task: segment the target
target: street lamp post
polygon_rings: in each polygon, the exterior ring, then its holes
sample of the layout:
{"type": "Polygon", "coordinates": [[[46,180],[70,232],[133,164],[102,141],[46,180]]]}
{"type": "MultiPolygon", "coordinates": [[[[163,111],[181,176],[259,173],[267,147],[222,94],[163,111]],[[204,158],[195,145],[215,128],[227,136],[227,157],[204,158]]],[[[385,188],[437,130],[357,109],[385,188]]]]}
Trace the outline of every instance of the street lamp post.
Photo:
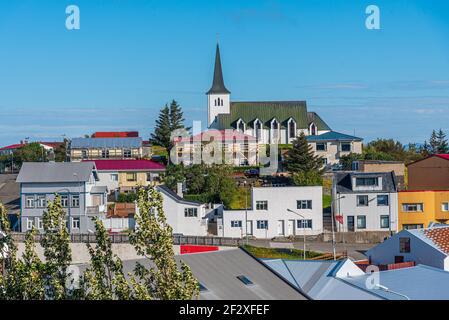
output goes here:
{"type": "Polygon", "coordinates": [[[246,245],[248,245],[248,215],[247,217],[248,212],[247,207],[248,207],[247,202],[247,190],[246,186],[247,182],[248,181],[244,180],[245,199],[245,231],[246,245]]]}
{"type": "Polygon", "coordinates": [[[303,252],[304,260],[306,260],[306,234],[305,225],[304,223],[306,218],[302,215],[290,209],[287,209],[287,211],[295,214],[299,216],[303,219],[302,222],[303,234],[304,238],[303,243],[303,252]]]}
{"type": "Polygon", "coordinates": [[[336,200],[339,200],[345,198],[345,196],[342,196],[331,200],[331,215],[332,233],[332,240],[333,254],[334,262],[336,259],[336,242],[335,237],[334,216],[334,204],[336,200]]]}

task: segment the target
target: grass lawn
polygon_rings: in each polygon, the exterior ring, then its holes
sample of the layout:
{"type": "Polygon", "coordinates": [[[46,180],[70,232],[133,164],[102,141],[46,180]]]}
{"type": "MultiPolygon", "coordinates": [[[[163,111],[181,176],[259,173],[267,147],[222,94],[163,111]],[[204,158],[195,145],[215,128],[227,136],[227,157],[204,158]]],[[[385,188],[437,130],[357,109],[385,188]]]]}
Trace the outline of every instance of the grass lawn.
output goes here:
{"type": "MultiPolygon", "coordinates": [[[[295,249],[270,248],[256,247],[248,245],[244,245],[243,248],[245,249],[257,258],[268,259],[276,259],[297,260],[303,260],[303,250],[295,249]]],[[[306,258],[308,259],[316,257],[323,255],[324,254],[316,252],[310,251],[306,251],[306,258]]]]}
{"type": "Polygon", "coordinates": [[[331,207],[331,203],[332,199],[331,195],[323,195],[323,209],[329,208],[331,207]]]}

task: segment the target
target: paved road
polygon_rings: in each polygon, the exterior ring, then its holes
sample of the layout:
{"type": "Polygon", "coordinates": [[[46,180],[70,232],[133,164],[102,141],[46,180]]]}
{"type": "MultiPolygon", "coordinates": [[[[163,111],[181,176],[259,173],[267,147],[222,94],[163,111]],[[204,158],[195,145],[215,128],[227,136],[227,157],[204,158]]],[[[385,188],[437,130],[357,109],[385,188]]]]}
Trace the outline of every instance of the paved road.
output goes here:
{"type": "MultiPolygon", "coordinates": [[[[352,260],[359,260],[366,259],[363,252],[375,246],[375,244],[346,244],[338,243],[336,246],[336,251],[339,252],[348,251],[348,257],[352,260]]],[[[299,241],[291,242],[275,242],[268,240],[250,240],[248,244],[261,247],[284,248],[290,248],[303,249],[303,242],[299,241]]],[[[322,242],[306,242],[306,250],[309,250],[319,252],[328,253],[332,252],[332,243],[322,242]]]]}

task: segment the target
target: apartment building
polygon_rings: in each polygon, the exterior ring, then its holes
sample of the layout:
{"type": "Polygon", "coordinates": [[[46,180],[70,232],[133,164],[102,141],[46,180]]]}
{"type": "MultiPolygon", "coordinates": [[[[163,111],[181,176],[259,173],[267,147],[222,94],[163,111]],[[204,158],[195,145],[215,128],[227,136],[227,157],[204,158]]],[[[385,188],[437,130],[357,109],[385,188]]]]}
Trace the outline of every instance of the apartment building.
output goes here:
{"type": "Polygon", "coordinates": [[[107,187],[99,185],[99,180],[97,171],[94,163],[61,163],[48,162],[44,163],[24,163],[16,180],[20,185],[20,200],[21,206],[20,213],[21,231],[24,232],[31,230],[34,226],[38,231],[43,231],[43,222],[42,217],[44,212],[47,208],[47,203],[49,200],[53,201],[56,194],[60,195],[62,206],[67,214],[67,224],[68,228],[71,233],[88,233],[88,230],[94,230],[94,226],[91,220],[92,217],[102,218],[106,212],[106,203],[107,187]]]}
{"type": "Polygon", "coordinates": [[[148,155],[144,153],[143,142],[141,137],[126,137],[124,138],[74,138],[69,142],[68,153],[72,162],[78,162],[84,160],[119,159],[140,159],[148,155]]]}
{"type": "Polygon", "coordinates": [[[251,207],[246,210],[223,210],[220,217],[217,220],[217,232],[219,236],[226,237],[236,237],[238,238],[247,236],[266,239],[278,237],[298,236],[307,235],[316,235],[322,233],[323,227],[322,194],[322,186],[302,187],[295,186],[293,187],[254,187],[251,191],[251,197],[248,201],[251,207]]]}

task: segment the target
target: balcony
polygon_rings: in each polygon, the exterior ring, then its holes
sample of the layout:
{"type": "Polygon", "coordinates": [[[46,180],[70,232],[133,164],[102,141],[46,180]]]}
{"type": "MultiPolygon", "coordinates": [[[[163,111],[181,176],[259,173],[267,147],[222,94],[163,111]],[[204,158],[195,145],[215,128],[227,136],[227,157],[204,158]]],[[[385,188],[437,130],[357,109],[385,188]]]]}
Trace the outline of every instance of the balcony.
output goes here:
{"type": "Polygon", "coordinates": [[[106,209],[105,205],[101,205],[97,206],[90,206],[86,207],[86,213],[89,215],[98,215],[104,213],[105,213],[106,209]]]}

